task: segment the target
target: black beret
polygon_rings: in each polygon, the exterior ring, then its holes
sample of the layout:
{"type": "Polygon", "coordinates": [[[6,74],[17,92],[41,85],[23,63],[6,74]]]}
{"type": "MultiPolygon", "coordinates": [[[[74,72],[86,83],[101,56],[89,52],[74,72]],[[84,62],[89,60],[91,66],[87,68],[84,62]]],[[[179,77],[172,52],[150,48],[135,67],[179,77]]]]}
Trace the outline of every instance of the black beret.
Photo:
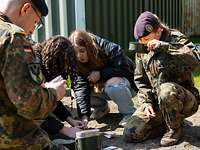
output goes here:
{"type": "Polygon", "coordinates": [[[47,16],[48,12],[48,8],[46,3],[45,0],[31,0],[31,1],[33,4],[38,10],[41,14],[43,16],[47,16]]]}
{"type": "Polygon", "coordinates": [[[160,22],[157,16],[154,14],[148,11],[146,11],[142,13],[138,18],[135,24],[134,31],[134,35],[135,39],[138,39],[142,37],[146,36],[154,30],[156,26],[157,27],[160,23],[160,22]]]}

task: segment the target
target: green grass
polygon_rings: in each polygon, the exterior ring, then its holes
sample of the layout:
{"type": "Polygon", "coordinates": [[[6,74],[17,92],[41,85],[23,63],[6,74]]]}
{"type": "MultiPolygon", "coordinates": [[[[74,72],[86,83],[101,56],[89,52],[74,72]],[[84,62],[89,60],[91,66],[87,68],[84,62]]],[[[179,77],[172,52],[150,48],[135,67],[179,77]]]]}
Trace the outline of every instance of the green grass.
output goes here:
{"type": "Polygon", "coordinates": [[[189,38],[193,43],[200,43],[200,36],[193,36],[189,38]]]}
{"type": "MultiPolygon", "coordinates": [[[[196,69],[193,73],[194,83],[195,81],[195,87],[197,87],[200,92],[200,67],[199,67],[197,68],[196,69]]],[[[200,36],[194,36],[190,37],[190,40],[194,43],[200,43],[200,36]]]]}
{"type": "Polygon", "coordinates": [[[193,77],[195,85],[195,87],[197,87],[200,92],[200,67],[198,67],[193,73],[193,77]]]}

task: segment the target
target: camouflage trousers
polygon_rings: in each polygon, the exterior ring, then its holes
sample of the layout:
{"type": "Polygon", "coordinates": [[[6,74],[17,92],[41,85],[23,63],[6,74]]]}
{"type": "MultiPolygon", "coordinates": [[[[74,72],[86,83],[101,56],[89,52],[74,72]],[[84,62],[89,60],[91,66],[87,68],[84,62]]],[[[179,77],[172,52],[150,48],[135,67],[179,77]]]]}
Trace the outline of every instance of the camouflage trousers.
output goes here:
{"type": "MultiPolygon", "coordinates": [[[[133,98],[136,94],[136,92],[132,89],[129,81],[125,78],[119,78],[120,82],[118,83],[106,83],[104,86],[104,90],[100,93],[95,93],[94,90],[91,94],[91,107],[95,109],[104,110],[105,110],[106,107],[108,107],[108,100],[112,100],[117,104],[119,112],[120,113],[124,115],[131,115],[134,111],[135,113],[135,107],[133,102],[132,101],[132,96],[133,98]]],[[[112,78],[107,81],[114,79],[112,78]]]]}
{"type": "Polygon", "coordinates": [[[69,150],[69,149],[62,145],[51,141],[48,137],[47,133],[41,129],[39,128],[35,130],[33,128],[33,132],[29,133],[28,136],[26,136],[22,138],[18,137],[14,139],[11,140],[11,138],[6,138],[6,135],[2,135],[2,137],[0,137],[0,150],[69,150]]]}
{"type": "MultiPolygon", "coordinates": [[[[53,145],[49,146],[43,149],[34,149],[38,147],[34,146],[30,146],[17,148],[12,148],[12,149],[13,150],[69,150],[69,149],[62,145],[53,145]]],[[[2,150],[11,150],[11,149],[1,149],[2,150]]]]}
{"type": "Polygon", "coordinates": [[[0,150],[12,150],[11,149],[13,150],[70,150],[68,148],[62,145],[52,144],[54,143],[51,144],[48,146],[44,148],[42,148],[37,145],[31,145],[27,146],[29,145],[25,146],[19,147],[14,148],[14,147],[10,149],[9,147],[8,149],[1,149],[0,147],[0,150]]]}
{"type": "Polygon", "coordinates": [[[197,101],[194,95],[189,91],[183,87],[175,83],[163,83],[158,90],[157,98],[158,108],[156,110],[154,105],[153,107],[156,114],[156,117],[152,118],[147,117],[144,111],[145,106],[142,104],[131,117],[128,122],[125,128],[124,127],[123,137],[126,142],[140,142],[153,137],[161,136],[165,132],[167,128],[178,128],[182,125],[184,118],[188,117],[195,113],[198,109],[198,106],[197,101]]]}

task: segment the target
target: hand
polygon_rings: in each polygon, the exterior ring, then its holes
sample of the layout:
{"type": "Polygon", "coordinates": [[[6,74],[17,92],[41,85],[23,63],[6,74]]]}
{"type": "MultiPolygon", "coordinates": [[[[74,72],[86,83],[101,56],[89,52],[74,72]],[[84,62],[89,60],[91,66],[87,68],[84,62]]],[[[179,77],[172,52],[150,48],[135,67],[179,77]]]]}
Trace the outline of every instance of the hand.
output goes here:
{"type": "Polygon", "coordinates": [[[91,71],[88,77],[87,78],[90,82],[95,83],[99,80],[100,80],[100,71],[91,71]]]}
{"type": "Polygon", "coordinates": [[[60,76],[57,77],[52,80],[53,81],[47,82],[45,83],[45,87],[48,88],[52,88],[56,90],[57,98],[57,100],[61,100],[64,96],[66,92],[66,82],[67,81],[63,80],[64,79],[60,76]]]}
{"type": "Polygon", "coordinates": [[[116,85],[123,81],[123,78],[121,77],[113,77],[109,79],[106,81],[106,84],[111,85],[116,85]]]}
{"type": "Polygon", "coordinates": [[[74,120],[73,125],[74,127],[81,128],[79,129],[85,128],[85,126],[84,122],[83,122],[79,120],[74,120]]]}
{"type": "Polygon", "coordinates": [[[85,115],[81,117],[81,119],[84,125],[83,129],[87,129],[89,127],[87,127],[89,120],[89,118],[85,115]]]}
{"type": "Polygon", "coordinates": [[[70,115],[69,117],[66,118],[68,119],[66,119],[69,124],[74,127],[80,128],[84,128],[84,123],[82,121],[73,119],[70,115]]]}
{"type": "Polygon", "coordinates": [[[79,128],[75,127],[69,127],[71,128],[67,127],[63,126],[63,128],[58,132],[65,135],[71,138],[75,138],[76,136],[76,132],[83,131],[79,128]]]}
{"type": "Polygon", "coordinates": [[[148,50],[151,51],[156,50],[154,49],[160,48],[160,47],[162,43],[163,42],[155,39],[152,40],[147,43],[148,50]]]}
{"type": "Polygon", "coordinates": [[[152,118],[156,116],[156,115],[152,107],[153,106],[146,106],[144,111],[149,118],[152,118]]]}

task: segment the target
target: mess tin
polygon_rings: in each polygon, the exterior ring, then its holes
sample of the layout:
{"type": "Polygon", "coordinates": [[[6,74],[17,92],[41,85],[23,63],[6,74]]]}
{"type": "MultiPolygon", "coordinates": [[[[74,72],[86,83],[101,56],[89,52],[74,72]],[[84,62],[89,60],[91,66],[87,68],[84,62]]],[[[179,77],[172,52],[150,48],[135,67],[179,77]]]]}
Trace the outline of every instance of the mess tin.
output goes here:
{"type": "Polygon", "coordinates": [[[81,131],[76,133],[76,141],[75,139],[76,150],[102,150],[102,133],[97,129],[93,129],[91,130],[87,130],[81,131]]]}

